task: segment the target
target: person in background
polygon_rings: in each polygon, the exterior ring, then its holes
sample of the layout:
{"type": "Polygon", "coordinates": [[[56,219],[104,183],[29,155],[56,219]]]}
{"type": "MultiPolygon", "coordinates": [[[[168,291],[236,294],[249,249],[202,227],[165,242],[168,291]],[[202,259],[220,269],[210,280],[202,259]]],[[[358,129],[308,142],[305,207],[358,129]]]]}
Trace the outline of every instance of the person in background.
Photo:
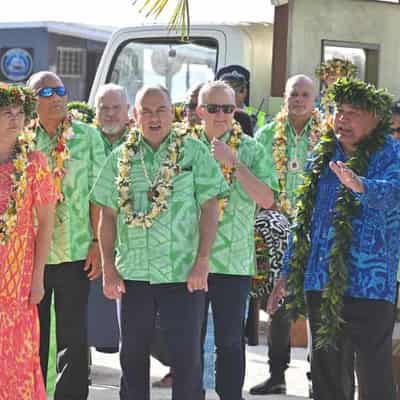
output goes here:
{"type": "MultiPolygon", "coordinates": [[[[273,164],[270,171],[279,181],[280,188],[276,201],[278,209],[289,221],[293,221],[295,214],[296,190],[302,182],[303,169],[309,154],[318,141],[322,130],[322,121],[319,111],[314,108],[316,93],[316,89],[313,80],[305,75],[296,75],[288,79],[285,89],[284,100],[284,105],[273,121],[268,124],[256,133],[256,138],[264,147],[267,153],[272,155],[273,164]]],[[[259,395],[276,394],[286,394],[285,372],[290,362],[290,321],[289,314],[285,307],[281,307],[272,317],[268,337],[269,378],[250,389],[250,393],[259,395]]]]}
{"type": "Polygon", "coordinates": [[[258,129],[262,128],[266,122],[266,116],[265,112],[261,110],[262,103],[256,108],[249,105],[250,97],[250,71],[242,66],[238,65],[228,65],[218,70],[215,76],[215,80],[220,80],[226,82],[235,92],[235,102],[237,109],[245,111],[252,119],[252,132],[250,136],[258,129]]]}

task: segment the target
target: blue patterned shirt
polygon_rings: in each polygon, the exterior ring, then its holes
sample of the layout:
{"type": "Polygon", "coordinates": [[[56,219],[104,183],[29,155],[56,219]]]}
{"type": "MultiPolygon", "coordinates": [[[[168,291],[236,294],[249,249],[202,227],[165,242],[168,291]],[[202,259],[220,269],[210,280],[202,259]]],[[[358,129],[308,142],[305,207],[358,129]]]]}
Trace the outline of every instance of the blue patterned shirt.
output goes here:
{"type": "MultiPolygon", "coordinates": [[[[400,143],[388,137],[384,146],[371,156],[366,176],[361,178],[364,186],[364,193],[353,193],[360,201],[360,213],[352,220],[353,232],[349,261],[349,277],[348,288],[345,295],[358,298],[379,299],[395,303],[396,277],[400,252],[400,143]]],[[[331,248],[333,244],[334,232],[332,222],[337,196],[341,186],[337,177],[328,166],[318,183],[316,201],[312,219],[311,234],[311,251],[306,267],[304,285],[304,291],[319,291],[323,290],[328,280],[328,267],[331,248]]],[[[291,272],[289,262],[292,251],[292,245],[290,242],[286,253],[282,275],[285,276],[291,272]]],[[[345,161],[346,157],[339,143],[332,161],[345,161]]]]}

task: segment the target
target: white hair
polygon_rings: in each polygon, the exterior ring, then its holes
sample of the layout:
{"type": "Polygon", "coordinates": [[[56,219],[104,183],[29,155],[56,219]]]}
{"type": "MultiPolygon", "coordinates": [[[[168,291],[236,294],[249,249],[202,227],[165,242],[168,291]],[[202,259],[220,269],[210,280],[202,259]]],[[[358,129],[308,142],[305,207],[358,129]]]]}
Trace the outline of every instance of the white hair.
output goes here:
{"type": "Polygon", "coordinates": [[[316,95],[316,90],[314,82],[311,78],[306,75],[302,74],[298,74],[291,77],[287,80],[285,87],[285,96],[289,96],[288,95],[296,84],[300,82],[304,82],[308,84],[309,84],[313,91],[313,94],[316,95]]]}
{"type": "Polygon", "coordinates": [[[213,90],[216,89],[222,89],[228,92],[232,95],[233,100],[235,100],[235,91],[226,82],[221,80],[216,80],[218,81],[211,81],[204,84],[201,88],[199,92],[198,99],[198,104],[200,105],[205,104],[206,100],[205,100],[208,93],[213,90]]]}
{"type": "Polygon", "coordinates": [[[122,101],[127,105],[129,105],[127,93],[126,89],[123,86],[112,83],[101,85],[97,92],[95,96],[95,105],[96,109],[98,109],[101,99],[107,94],[111,92],[114,92],[119,94],[121,98],[122,101]]]}
{"type": "Polygon", "coordinates": [[[172,105],[172,102],[170,94],[166,88],[162,85],[146,85],[140,88],[135,97],[135,108],[138,109],[143,99],[143,97],[149,93],[154,92],[160,92],[164,94],[167,98],[170,104],[172,105]]]}

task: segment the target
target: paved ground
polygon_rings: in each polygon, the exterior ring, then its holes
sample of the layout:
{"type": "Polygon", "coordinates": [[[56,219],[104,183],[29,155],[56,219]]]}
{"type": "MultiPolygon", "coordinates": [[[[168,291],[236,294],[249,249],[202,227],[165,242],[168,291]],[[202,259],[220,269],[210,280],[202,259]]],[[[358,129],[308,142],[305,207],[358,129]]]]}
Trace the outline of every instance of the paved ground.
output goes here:
{"type": "MultiPolygon", "coordinates": [[[[250,396],[249,389],[254,385],[259,383],[265,379],[267,375],[267,351],[265,334],[260,334],[260,346],[247,347],[246,356],[247,363],[246,368],[247,371],[244,388],[244,395],[245,399],[266,399],[270,400],[287,399],[307,399],[308,393],[308,384],[306,378],[306,372],[308,368],[308,364],[306,361],[306,350],[302,348],[292,348],[292,361],[286,375],[288,390],[288,396],[279,395],[267,396],[250,396]]],[[[89,400],[119,400],[118,392],[119,384],[120,371],[118,355],[112,355],[95,352],[93,352],[92,383],[90,390],[89,400]]],[[[169,370],[156,360],[152,358],[151,365],[151,377],[152,381],[158,380],[169,370]]],[[[169,389],[152,389],[151,394],[152,400],[167,400],[171,399],[171,394],[169,389]]],[[[207,391],[207,400],[217,400],[218,397],[214,391],[207,391]]],[[[266,315],[262,312],[260,316],[265,328],[265,321],[266,315]]]]}
{"type": "MultiPolygon", "coordinates": [[[[270,400],[287,399],[306,399],[308,391],[307,383],[305,375],[307,366],[305,349],[296,348],[292,349],[292,361],[286,375],[287,376],[288,396],[279,395],[264,397],[266,396],[251,396],[248,392],[250,387],[260,382],[265,379],[267,366],[266,361],[266,345],[261,345],[247,348],[247,371],[244,389],[244,395],[245,399],[266,399],[270,400]]],[[[93,357],[92,382],[89,399],[92,400],[119,400],[118,392],[120,369],[117,355],[110,355],[94,352],[93,357]]],[[[151,370],[151,377],[152,381],[160,379],[167,372],[167,368],[163,366],[157,360],[152,359],[151,370]]],[[[164,389],[152,389],[151,396],[152,400],[166,400],[171,399],[170,390],[164,389]]],[[[207,400],[217,400],[218,396],[213,392],[207,392],[207,400]]]]}

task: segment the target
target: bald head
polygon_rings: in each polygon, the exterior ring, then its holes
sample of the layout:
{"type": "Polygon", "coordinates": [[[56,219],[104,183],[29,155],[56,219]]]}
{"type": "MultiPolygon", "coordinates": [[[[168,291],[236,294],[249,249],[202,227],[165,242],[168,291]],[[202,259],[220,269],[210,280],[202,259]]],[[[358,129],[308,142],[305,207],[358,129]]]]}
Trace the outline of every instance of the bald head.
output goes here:
{"type": "Polygon", "coordinates": [[[47,86],[47,82],[52,81],[57,81],[60,83],[56,86],[63,86],[63,84],[59,76],[53,72],[51,71],[39,71],[31,76],[28,80],[26,85],[33,90],[36,91],[40,88],[47,86]]]}

